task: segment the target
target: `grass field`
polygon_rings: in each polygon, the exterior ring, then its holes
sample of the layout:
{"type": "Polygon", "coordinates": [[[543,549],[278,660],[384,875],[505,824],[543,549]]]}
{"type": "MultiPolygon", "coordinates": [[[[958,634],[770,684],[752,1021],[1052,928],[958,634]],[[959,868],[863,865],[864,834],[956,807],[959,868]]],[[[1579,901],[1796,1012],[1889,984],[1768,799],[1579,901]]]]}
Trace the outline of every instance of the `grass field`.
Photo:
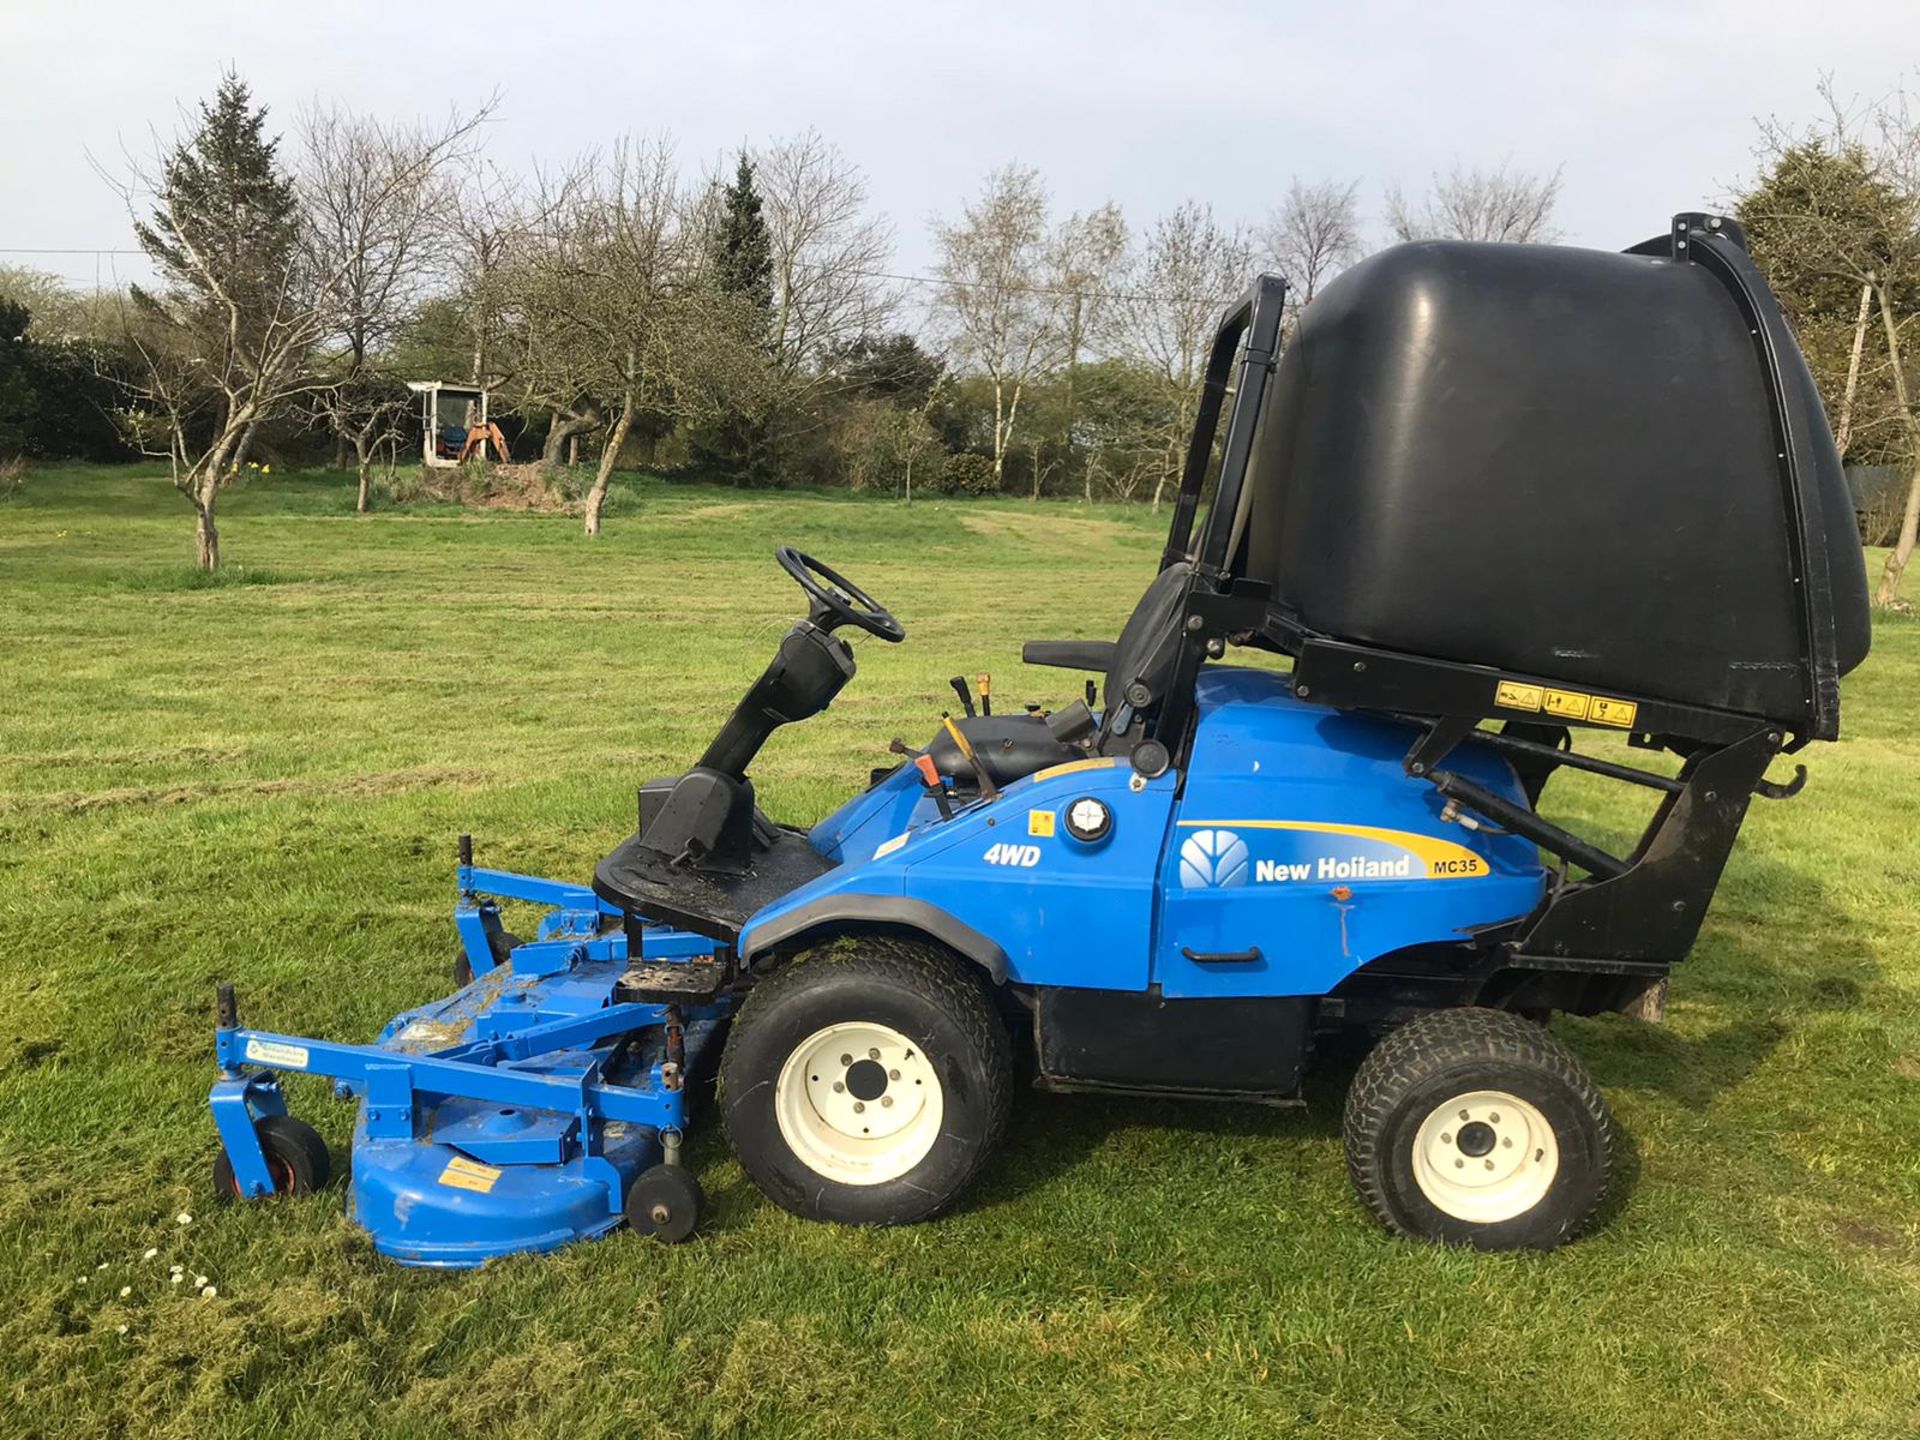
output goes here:
{"type": "MultiPolygon", "coordinates": [[[[216,980],[237,981],[247,1017],[263,1026],[356,1039],[448,985],[454,835],[472,831],[483,863],[581,878],[629,826],[634,782],[685,765],[799,608],[770,551],[789,540],[830,560],[895,608],[910,642],[861,646],[862,673],[826,716],[776,736],[756,771],[764,804],[789,822],[821,815],[883,759],[888,736],[929,734],[953,672],[996,669],[1002,703],[1067,693],[1071,677],[1016,666],[1020,638],[1111,634],[1152,569],[1159,527],[1144,513],[1010,502],[933,505],[624,483],[598,543],[564,519],[425,511],[353,517],[347,477],[277,477],[225,498],[223,585],[194,581],[188,508],[150,473],[40,470],[0,519],[0,1435],[1031,1436],[1913,1437],[1920,1422],[1920,622],[1889,617],[1845,695],[1846,742],[1812,752],[1809,789],[1791,805],[1758,802],[1694,956],[1676,977],[1669,1023],[1556,1022],[1604,1086],[1628,1140],[1606,1228],[1554,1256],[1477,1256],[1388,1240],[1350,1198],[1337,1136],[1338,1076],[1302,1112],[1040,1097],[1022,1100],[1005,1154],[961,1212],[923,1228],[867,1233],[803,1224],[759,1198],[710,1129],[691,1148],[714,1205],[703,1237],[671,1251],[625,1237],[461,1275],[408,1272],[381,1261],[344,1217],[342,1187],[292,1205],[212,1207],[211,1004],[216,980]],[[215,1299],[167,1281],[172,1262],[218,1287],[215,1299]]],[[[294,1082],[293,1106],[343,1150],[352,1112],[313,1082],[294,1082]]],[[[1603,787],[1568,787],[1561,811],[1618,834],[1636,817],[1603,787]]]]}

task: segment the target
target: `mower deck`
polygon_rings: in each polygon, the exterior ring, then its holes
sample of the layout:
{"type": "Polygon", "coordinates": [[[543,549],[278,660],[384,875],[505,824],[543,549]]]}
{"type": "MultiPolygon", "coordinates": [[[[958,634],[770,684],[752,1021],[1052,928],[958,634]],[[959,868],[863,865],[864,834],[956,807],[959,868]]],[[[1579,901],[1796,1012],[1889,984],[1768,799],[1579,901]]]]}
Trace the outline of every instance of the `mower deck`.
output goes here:
{"type": "Polygon", "coordinates": [[[545,1250],[605,1233],[621,1222],[638,1177],[676,1161],[693,1077],[704,1074],[711,1044],[730,1006],[719,992],[712,942],[658,925],[640,931],[646,961],[629,966],[629,938],[600,906],[583,910],[579,887],[463,865],[457,919],[476,978],[446,998],[394,1017],[371,1045],[352,1045],[242,1028],[231,988],[223,986],[216,1049],[223,1073],[209,1097],[239,1198],[252,1198],[284,1188],[257,1126],[286,1112],[279,1076],[285,1072],[327,1076],[338,1094],[361,1098],[353,1139],[351,1213],[381,1254],[414,1266],[469,1267],[508,1253],[545,1250]],[[489,895],[554,904],[534,942],[517,944],[499,928],[497,907],[489,895]]]}

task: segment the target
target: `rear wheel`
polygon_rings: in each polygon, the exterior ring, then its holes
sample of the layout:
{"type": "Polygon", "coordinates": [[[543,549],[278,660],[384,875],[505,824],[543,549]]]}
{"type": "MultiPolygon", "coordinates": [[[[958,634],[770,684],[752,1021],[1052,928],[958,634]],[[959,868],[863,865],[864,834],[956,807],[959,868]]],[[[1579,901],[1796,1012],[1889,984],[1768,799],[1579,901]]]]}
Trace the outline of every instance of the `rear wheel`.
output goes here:
{"type": "MultiPolygon", "coordinates": [[[[314,1128],[293,1116],[266,1116],[254,1124],[273,1182],[273,1197],[302,1196],[325,1187],[331,1175],[331,1159],[325,1143],[314,1128]]],[[[247,1198],[240,1188],[224,1145],[216,1157],[213,1175],[215,1197],[223,1201],[247,1198]]]]}
{"type": "Polygon", "coordinates": [[[722,1102],[729,1139],[745,1170],[768,1197],[797,1215],[843,1223],[900,1224],[926,1219],[953,1203],[977,1175],[1002,1136],[1010,1104],[1012,1073],[1008,1037],[976,970],[939,947],[868,937],[849,953],[815,957],[786,967],[754,986],[729,1036],[721,1067],[722,1102]]]}
{"type": "Polygon", "coordinates": [[[1611,1122],[1603,1101],[1576,1058],[1543,1027],[1506,1012],[1471,1008],[1433,1012],[1392,1033],[1362,1063],[1349,1093],[1343,1122],[1349,1169],[1360,1198],[1387,1228],[1399,1234],[1492,1250],[1554,1248],[1576,1235],[1591,1218],[1606,1191],[1611,1161],[1611,1122]]]}

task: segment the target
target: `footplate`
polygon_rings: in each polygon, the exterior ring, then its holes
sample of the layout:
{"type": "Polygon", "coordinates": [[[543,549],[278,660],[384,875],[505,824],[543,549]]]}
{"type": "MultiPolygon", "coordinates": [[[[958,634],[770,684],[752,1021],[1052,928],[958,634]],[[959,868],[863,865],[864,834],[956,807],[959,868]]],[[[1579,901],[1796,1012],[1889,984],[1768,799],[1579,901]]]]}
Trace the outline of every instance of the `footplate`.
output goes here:
{"type": "Polygon", "coordinates": [[[694,1004],[708,1002],[718,996],[732,978],[732,966],[717,962],[642,962],[632,966],[615,981],[614,1001],[657,1004],[694,1004]]]}

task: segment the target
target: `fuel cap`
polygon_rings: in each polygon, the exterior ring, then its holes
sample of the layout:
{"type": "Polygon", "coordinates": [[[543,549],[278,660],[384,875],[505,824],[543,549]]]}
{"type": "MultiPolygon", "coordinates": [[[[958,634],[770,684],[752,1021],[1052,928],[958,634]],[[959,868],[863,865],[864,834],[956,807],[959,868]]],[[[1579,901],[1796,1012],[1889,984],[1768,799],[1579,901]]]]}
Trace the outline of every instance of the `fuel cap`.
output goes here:
{"type": "Polygon", "coordinates": [[[1065,812],[1065,823],[1070,836],[1079,841],[1089,843],[1102,839],[1110,832],[1112,825],[1111,811],[1105,803],[1093,796],[1085,796],[1070,802],[1065,812]]]}

